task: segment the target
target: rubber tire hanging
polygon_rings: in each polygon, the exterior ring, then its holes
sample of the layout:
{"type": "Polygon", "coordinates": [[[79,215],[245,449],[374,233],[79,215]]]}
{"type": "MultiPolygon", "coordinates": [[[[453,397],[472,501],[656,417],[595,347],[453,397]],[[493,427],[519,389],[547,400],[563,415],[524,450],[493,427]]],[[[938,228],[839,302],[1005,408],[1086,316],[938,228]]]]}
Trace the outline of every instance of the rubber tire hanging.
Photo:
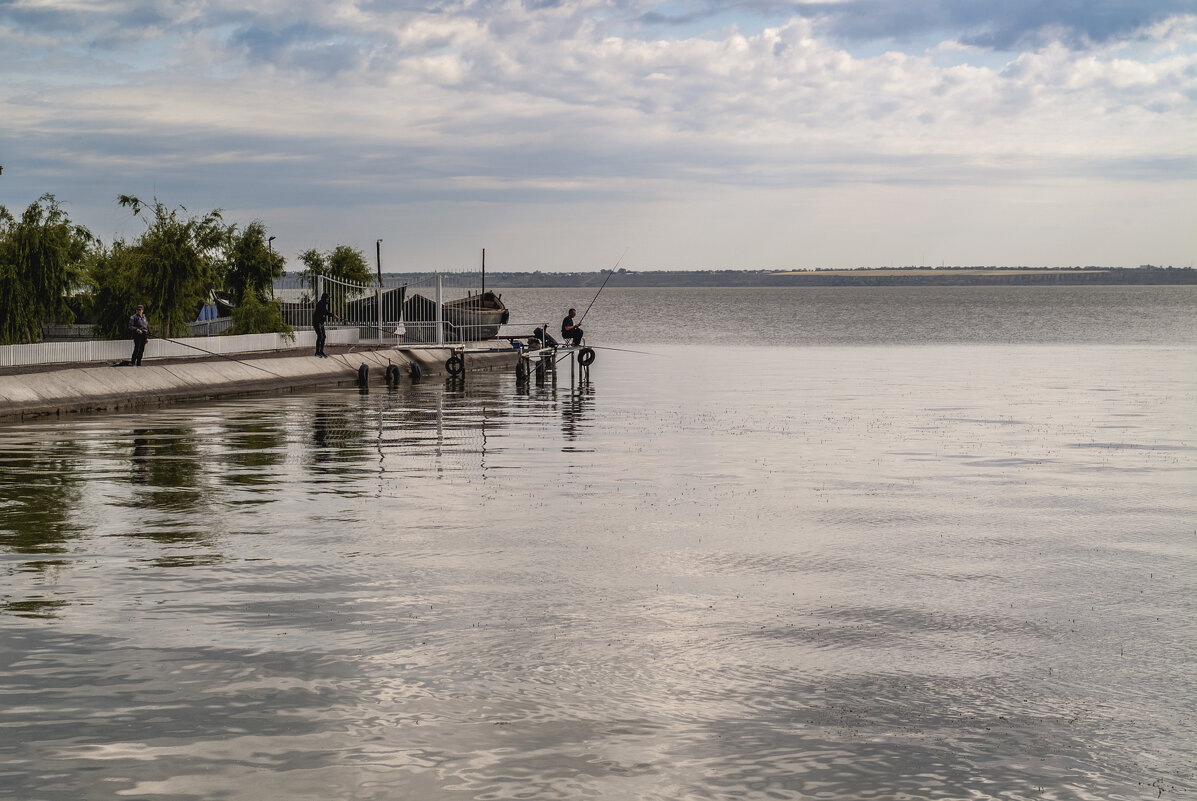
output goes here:
{"type": "Polygon", "coordinates": [[[464,371],[464,361],[460,355],[453,355],[446,361],[445,366],[446,370],[450,375],[455,377],[461,375],[464,371]]]}
{"type": "Polygon", "coordinates": [[[583,347],[578,353],[577,359],[579,364],[583,366],[588,366],[593,363],[596,357],[595,351],[588,347],[583,347]]]}

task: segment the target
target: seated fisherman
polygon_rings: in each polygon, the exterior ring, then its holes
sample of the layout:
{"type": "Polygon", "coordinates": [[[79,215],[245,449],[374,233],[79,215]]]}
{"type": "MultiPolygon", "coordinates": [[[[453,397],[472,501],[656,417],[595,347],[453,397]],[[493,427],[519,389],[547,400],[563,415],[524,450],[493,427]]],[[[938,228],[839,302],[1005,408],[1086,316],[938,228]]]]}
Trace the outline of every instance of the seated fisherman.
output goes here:
{"type": "Polygon", "coordinates": [[[583,330],[573,322],[576,314],[576,309],[570,308],[567,315],[562,321],[561,332],[564,339],[575,346],[580,344],[584,334],[583,330]]]}

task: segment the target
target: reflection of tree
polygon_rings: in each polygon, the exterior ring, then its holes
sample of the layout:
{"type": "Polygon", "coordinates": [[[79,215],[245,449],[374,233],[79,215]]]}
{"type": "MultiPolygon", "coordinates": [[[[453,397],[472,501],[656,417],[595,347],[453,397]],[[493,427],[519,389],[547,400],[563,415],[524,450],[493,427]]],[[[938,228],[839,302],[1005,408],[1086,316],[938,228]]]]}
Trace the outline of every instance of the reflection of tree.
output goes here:
{"type": "Polygon", "coordinates": [[[62,599],[30,598],[21,600],[7,600],[0,601],[0,613],[9,614],[19,617],[34,618],[56,618],[58,611],[67,606],[68,602],[62,599]]]}
{"type": "Polygon", "coordinates": [[[76,522],[80,480],[79,462],[84,450],[78,442],[61,442],[39,443],[40,451],[8,449],[0,452],[0,546],[18,553],[60,553],[66,550],[65,544],[84,529],[76,522]]]}
{"type": "Polygon", "coordinates": [[[278,418],[271,414],[258,413],[229,422],[226,426],[224,438],[229,450],[223,455],[228,467],[223,476],[225,483],[237,486],[250,486],[274,483],[275,476],[268,470],[283,463],[285,456],[285,435],[278,423],[278,418]]]}
{"type": "MultiPolygon", "coordinates": [[[[210,491],[204,479],[199,436],[191,427],[172,426],[159,428],[139,428],[132,431],[129,472],[134,491],[127,505],[146,513],[128,527],[127,535],[168,545],[210,545],[215,522],[207,511],[210,506],[210,491]]],[[[159,567],[177,567],[218,562],[223,558],[217,551],[196,552],[189,548],[184,554],[171,549],[152,561],[159,567]]]]}
{"type": "MultiPolygon", "coordinates": [[[[194,429],[182,427],[135,429],[131,457],[131,482],[146,487],[135,495],[132,505],[137,508],[162,512],[195,512],[205,506],[205,494],[201,479],[201,462],[194,429]]],[[[184,530],[157,531],[148,535],[155,539],[170,541],[192,538],[192,532],[184,530]]]]}
{"type": "Polygon", "coordinates": [[[363,405],[351,406],[342,403],[318,402],[312,412],[311,425],[311,446],[308,452],[308,463],[313,472],[321,474],[339,474],[357,472],[371,453],[367,434],[376,435],[377,422],[367,418],[368,412],[364,404],[369,396],[362,396],[363,405]]]}

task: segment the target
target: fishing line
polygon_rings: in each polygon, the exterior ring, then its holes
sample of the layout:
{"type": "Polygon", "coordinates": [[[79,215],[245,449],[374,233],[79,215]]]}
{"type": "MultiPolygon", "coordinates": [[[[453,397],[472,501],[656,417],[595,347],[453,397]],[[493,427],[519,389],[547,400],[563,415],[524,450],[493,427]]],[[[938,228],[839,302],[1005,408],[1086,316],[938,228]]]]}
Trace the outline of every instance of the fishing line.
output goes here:
{"type": "Polygon", "coordinates": [[[608,346],[587,345],[587,347],[593,350],[597,349],[608,350],[658,357],[664,357],[664,355],[655,353],[619,348],[608,346]]]}
{"type": "Polygon", "coordinates": [[[193,349],[206,354],[219,357],[251,367],[271,375],[277,378],[286,380],[285,377],[257,365],[229,356],[211,351],[183,342],[164,337],[156,337],[159,339],[193,349]]]}

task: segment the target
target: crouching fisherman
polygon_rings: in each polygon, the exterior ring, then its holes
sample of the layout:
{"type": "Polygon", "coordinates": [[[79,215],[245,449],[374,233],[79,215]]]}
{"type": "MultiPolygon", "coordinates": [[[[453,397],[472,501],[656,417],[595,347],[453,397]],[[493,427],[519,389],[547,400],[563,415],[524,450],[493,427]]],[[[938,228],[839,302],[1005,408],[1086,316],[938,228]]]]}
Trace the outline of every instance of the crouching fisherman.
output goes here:
{"type": "Polygon", "coordinates": [[[549,334],[543,328],[539,327],[533,330],[533,339],[538,342],[540,347],[547,347],[552,348],[557,347],[559,343],[549,334]]]}
{"type": "Polygon", "coordinates": [[[144,313],[144,305],[138,305],[134,314],[129,318],[128,329],[132,336],[134,344],[130,364],[134,366],[140,366],[149,335],[148,321],[144,313]]]}

